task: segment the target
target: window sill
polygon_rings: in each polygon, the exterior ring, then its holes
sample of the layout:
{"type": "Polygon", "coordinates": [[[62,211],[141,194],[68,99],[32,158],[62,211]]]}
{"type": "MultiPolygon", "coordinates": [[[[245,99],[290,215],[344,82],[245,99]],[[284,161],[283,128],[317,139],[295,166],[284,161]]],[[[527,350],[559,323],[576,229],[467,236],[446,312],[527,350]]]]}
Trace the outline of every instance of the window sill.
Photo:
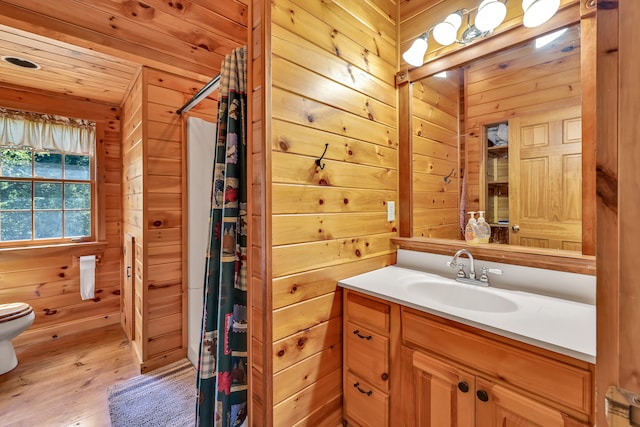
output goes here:
{"type": "Polygon", "coordinates": [[[102,257],[108,244],[107,242],[79,242],[75,243],[67,243],[37,246],[28,246],[13,248],[0,248],[0,258],[4,262],[22,259],[32,257],[45,257],[69,255],[73,257],[78,257],[88,255],[95,255],[98,261],[102,257]]]}

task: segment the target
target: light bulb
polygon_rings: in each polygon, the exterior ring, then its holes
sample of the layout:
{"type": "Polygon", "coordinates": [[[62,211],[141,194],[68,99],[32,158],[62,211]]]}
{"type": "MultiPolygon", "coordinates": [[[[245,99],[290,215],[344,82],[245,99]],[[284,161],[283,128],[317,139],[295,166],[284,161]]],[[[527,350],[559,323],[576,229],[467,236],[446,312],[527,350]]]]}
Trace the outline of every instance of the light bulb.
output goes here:
{"type": "Polygon", "coordinates": [[[462,20],[462,16],[460,12],[454,12],[446,17],[444,21],[436,25],[433,29],[433,37],[438,43],[444,46],[450,45],[456,41],[458,29],[460,28],[462,20]]]}
{"type": "Polygon", "coordinates": [[[523,0],[522,7],[524,12],[523,21],[523,25],[530,28],[538,26],[548,21],[556,12],[559,8],[560,4],[560,0],[523,0]]]}
{"type": "Polygon", "coordinates": [[[428,44],[426,39],[427,35],[425,33],[414,41],[411,46],[402,56],[405,61],[409,64],[417,67],[423,65],[424,57],[428,48],[428,44]]]}
{"type": "Polygon", "coordinates": [[[501,24],[506,16],[507,11],[506,6],[503,2],[496,0],[483,0],[479,5],[474,24],[481,32],[491,31],[501,24]]]}

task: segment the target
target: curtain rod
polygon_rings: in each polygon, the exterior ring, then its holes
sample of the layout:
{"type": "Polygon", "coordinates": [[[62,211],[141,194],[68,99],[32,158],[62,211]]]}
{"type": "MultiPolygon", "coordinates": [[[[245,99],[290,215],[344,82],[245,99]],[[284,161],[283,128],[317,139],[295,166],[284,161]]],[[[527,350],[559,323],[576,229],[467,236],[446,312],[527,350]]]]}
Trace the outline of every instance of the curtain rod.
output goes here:
{"type": "Polygon", "coordinates": [[[204,98],[219,87],[220,73],[208,83],[201,89],[186,103],[182,107],[175,112],[180,115],[181,113],[186,112],[196,105],[204,98]]]}

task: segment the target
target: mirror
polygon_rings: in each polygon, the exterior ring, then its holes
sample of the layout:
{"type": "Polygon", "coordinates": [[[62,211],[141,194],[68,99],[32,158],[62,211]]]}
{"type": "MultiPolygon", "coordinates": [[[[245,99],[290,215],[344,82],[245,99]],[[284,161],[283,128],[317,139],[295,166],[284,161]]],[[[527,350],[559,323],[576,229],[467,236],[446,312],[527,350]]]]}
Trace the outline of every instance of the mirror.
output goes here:
{"type": "Polygon", "coordinates": [[[484,211],[484,217],[491,226],[491,242],[496,243],[582,252],[582,151],[580,26],[574,25],[560,30],[411,83],[412,207],[412,236],[464,239],[464,229],[471,212],[484,211]]]}

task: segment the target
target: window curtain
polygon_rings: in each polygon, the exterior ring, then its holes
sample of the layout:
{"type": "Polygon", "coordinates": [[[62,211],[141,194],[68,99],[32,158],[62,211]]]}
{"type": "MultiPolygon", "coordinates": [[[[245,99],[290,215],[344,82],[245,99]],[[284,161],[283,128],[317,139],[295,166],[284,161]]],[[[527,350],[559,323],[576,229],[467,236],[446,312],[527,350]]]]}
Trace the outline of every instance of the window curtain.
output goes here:
{"type": "Polygon", "coordinates": [[[198,389],[197,416],[197,426],[243,427],[248,425],[247,411],[248,379],[247,364],[247,238],[246,113],[246,81],[248,49],[244,46],[235,50],[225,58],[221,68],[216,146],[209,227],[209,245],[207,253],[204,292],[203,325],[201,338],[197,380],[198,389]]]}
{"type": "Polygon", "coordinates": [[[0,108],[0,146],[15,148],[29,148],[39,150],[54,150],[70,154],[85,155],[93,155],[95,143],[95,122],[58,116],[25,112],[0,108]]]}

